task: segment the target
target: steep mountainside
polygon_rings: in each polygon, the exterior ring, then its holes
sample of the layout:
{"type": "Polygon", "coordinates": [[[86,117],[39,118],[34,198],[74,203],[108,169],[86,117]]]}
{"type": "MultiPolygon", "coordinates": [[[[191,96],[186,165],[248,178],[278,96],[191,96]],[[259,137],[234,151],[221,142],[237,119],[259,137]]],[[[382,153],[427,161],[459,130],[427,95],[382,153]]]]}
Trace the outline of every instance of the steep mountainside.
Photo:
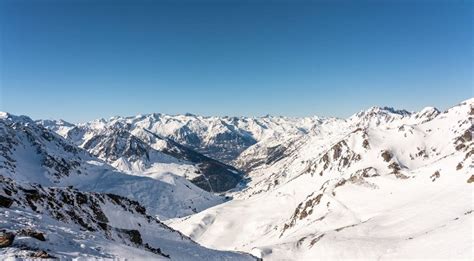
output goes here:
{"type": "Polygon", "coordinates": [[[222,192],[235,188],[243,179],[243,174],[235,168],[203,155],[168,138],[163,137],[146,129],[140,127],[132,128],[130,124],[117,121],[105,124],[79,125],[66,124],[62,121],[39,121],[40,124],[70,140],[99,158],[107,162],[119,170],[129,174],[146,176],[158,179],[169,173],[184,177],[202,189],[212,192],[222,192]]]}
{"type": "Polygon", "coordinates": [[[474,116],[474,99],[470,99],[441,113],[433,108],[427,108],[418,113],[414,113],[386,108],[373,108],[355,115],[346,120],[326,120],[317,125],[305,136],[261,143],[244,152],[237,161],[248,166],[251,181],[246,189],[233,195],[234,200],[181,219],[170,221],[170,225],[206,246],[219,249],[231,249],[251,252],[267,260],[278,260],[282,259],[301,260],[356,258],[369,259],[440,258],[455,258],[472,259],[472,184],[474,180],[474,143],[472,139],[474,116]]]}
{"type": "MultiPolygon", "coordinates": [[[[472,222],[472,201],[474,178],[474,97],[442,112],[430,106],[417,113],[385,107],[373,107],[355,114],[347,119],[264,117],[260,118],[212,117],[152,114],[125,118],[119,117],[76,125],[61,121],[33,121],[27,117],[0,113],[0,205],[5,211],[1,212],[0,225],[16,234],[14,246],[0,249],[1,256],[50,255],[67,258],[79,256],[86,258],[162,258],[181,259],[240,260],[254,257],[226,251],[243,251],[268,260],[362,259],[366,260],[395,259],[473,259],[472,222]],[[212,192],[225,191],[226,198],[204,191],[200,187],[212,192]],[[198,246],[195,242],[220,251],[212,251],[198,246]],[[45,233],[46,242],[35,231],[45,233]],[[208,156],[228,162],[232,167],[208,156]],[[164,224],[149,215],[157,216],[164,224]],[[186,235],[173,231],[167,225],[186,235]]],[[[0,233],[0,244],[8,238],[8,233],[0,233]]]]}
{"type": "Polygon", "coordinates": [[[112,194],[82,192],[72,188],[45,187],[31,184],[22,185],[0,175],[0,225],[4,230],[0,234],[1,246],[9,245],[9,247],[0,247],[0,254],[1,258],[50,258],[71,259],[75,258],[90,259],[114,259],[121,258],[159,260],[189,260],[194,259],[219,260],[255,260],[252,256],[236,253],[219,251],[207,249],[199,245],[180,233],[171,229],[146,213],[146,209],[137,202],[112,194]]]}
{"type": "MultiPolygon", "coordinates": [[[[0,120],[0,175],[24,183],[36,183],[46,186],[73,186],[84,191],[92,191],[118,194],[138,201],[146,207],[152,215],[156,215],[163,219],[186,215],[199,211],[222,202],[223,198],[202,190],[197,187],[183,177],[169,173],[163,173],[159,179],[129,175],[122,173],[56,134],[46,129],[24,116],[20,117],[8,114],[2,113],[0,120]]],[[[134,156],[140,157],[139,153],[134,156]]]]}

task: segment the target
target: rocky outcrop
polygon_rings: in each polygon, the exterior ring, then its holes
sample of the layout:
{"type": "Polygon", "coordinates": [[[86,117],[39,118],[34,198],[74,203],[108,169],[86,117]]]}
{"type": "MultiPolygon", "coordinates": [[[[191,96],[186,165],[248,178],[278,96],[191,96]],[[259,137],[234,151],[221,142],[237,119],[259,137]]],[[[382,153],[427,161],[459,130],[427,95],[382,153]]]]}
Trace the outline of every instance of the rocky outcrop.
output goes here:
{"type": "Polygon", "coordinates": [[[36,231],[31,228],[24,228],[26,229],[22,229],[17,232],[17,235],[22,236],[30,237],[41,241],[46,241],[46,239],[43,233],[38,231],[36,231]]]}
{"type": "Polygon", "coordinates": [[[37,251],[31,254],[30,257],[37,259],[37,258],[40,259],[58,259],[55,256],[51,255],[45,251],[44,250],[41,250],[37,251]]]}
{"type": "MultiPolygon", "coordinates": [[[[29,185],[19,185],[14,181],[0,175],[0,191],[9,191],[14,200],[19,207],[30,209],[39,214],[45,214],[65,223],[73,223],[79,226],[84,230],[100,233],[110,240],[116,240],[120,239],[121,243],[141,248],[154,253],[160,253],[161,256],[166,257],[166,254],[162,253],[160,249],[155,246],[151,246],[150,242],[145,242],[141,235],[139,230],[135,229],[115,227],[111,225],[110,220],[105,209],[116,208],[116,211],[122,211],[128,215],[132,215],[136,218],[140,218],[144,222],[161,227],[166,227],[154,218],[146,213],[146,209],[137,202],[118,195],[87,192],[81,192],[72,188],[47,188],[40,185],[33,184],[29,185]]],[[[44,233],[38,231],[31,227],[25,227],[15,232],[19,236],[30,237],[40,241],[46,241],[47,239],[44,233]]],[[[7,232],[3,232],[0,236],[0,246],[9,246],[12,244],[15,234],[7,232]]]]}
{"type": "MultiPolygon", "coordinates": [[[[285,223],[280,236],[284,234],[286,230],[287,230],[292,227],[296,224],[298,220],[300,220],[304,219],[310,215],[313,214],[314,209],[319,205],[324,194],[320,193],[316,195],[315,196],[313,192],[312,194],[308,196],[306,200],[300,203],[295,210],[288,223],[285,223]]],[[[315,220],[315,221],[319,221],[323,220],[326,216],[321,216],[321,217],[315,220]]]]}
{"type": "Polygon", "coordinates": [[[7,197],[0,195],[0,207],[7,208],[8,208],[12,205],[14,201],[8,197],[7,197]]]}
{"type": "Polygon", "coordinates": [[[430,177],[432,181],[433,182],[441,176],[440,172],[438,171],[437,171],[430,176],[430,177]]]}
{"type": "Polygon", "coordinates": [[[385,150],[384,152],[383,150],[381,155],[382,157],[385,162],[389,162],[391,160],[393,156],[390,152],[385,150]]]}
{"type": "Polygon", "coordinates": [[[347,141],[344,139],[335,144],[328,150],[324,153],[322,155],[316,163],[310,163],[304,172],[313,174],[317,173],[321,176],[323,176],[324,172],[328,170],[335,170],[340,171],[349,167],[354,163],[361,160],[361,155],[355,152],[348,146],[347,141]]]}
{"type": "Polygon", "coordinates": [[[15,234],[11,232],[8,232],[4,230],[2,231],[0,231],[0,248],[8,247],[12,245],[15,238],[15,234]]]}
{"type": "Polygon", "coordinates": [[[468,178],[467,183],[474,183],[474,175],[471,175],[469,179],[468,178]]]}

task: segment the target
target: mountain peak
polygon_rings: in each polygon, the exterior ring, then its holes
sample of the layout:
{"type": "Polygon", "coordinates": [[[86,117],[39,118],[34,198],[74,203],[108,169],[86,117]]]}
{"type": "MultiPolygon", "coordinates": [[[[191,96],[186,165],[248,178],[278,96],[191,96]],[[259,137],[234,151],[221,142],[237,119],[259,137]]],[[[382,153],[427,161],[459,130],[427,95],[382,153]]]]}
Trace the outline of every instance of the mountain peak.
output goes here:
{"type": "Polygon", "coordinates": [[[0,111],[0,119],[4,119],[9,117],[9,114],[6,112],[0,111]]]}
{"type": "Polygon", "coordinates": [[[413,114],[406,110],[395,109],[392,107],[383,107],[373,106],[366,110],[361,111],[355,114],[348,119],[349,121],[356,122],[356,124],[369,125],[375,125],[377,126],[382,123],[386,123],[391,122],[395,120],[400,119],[411,116],[413,114]]]}
{"type": "Polygon", "coordinates": [[[360,112],[358,113],[373,114],[381,114],[379,113],[385,114],[387,113],[400,115],[403,116],[407,116],[411,115],[411,112],[408,111],[403,109],[396,109],[392,107],[382,106],[384,107],[374,106],[372,108],[371,106],[368,110],[360,112]]]}
{"type": "Polygon", "coordinates": [[[29,117],[24,115],[14,115],[10,113],[6,112],[0,112],[0,120],[10,120],[16,122],[29,123],[34,121],[29,117]]]}

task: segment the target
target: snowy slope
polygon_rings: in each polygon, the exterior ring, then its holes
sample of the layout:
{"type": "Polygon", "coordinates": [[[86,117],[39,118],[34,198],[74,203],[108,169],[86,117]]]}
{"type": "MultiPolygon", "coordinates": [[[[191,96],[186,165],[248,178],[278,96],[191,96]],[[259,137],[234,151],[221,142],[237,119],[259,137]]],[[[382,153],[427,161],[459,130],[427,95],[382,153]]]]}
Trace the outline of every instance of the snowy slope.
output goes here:
{"type": "Polygon", "coordinates": [[[301,260],[358,258],[367,260],[420,258],[473,259],[472,197],[474,178],[474,143],[472,139],[474,116],[474,99],[470,99],[441,113],[433,108],[427,108],[416,114],[389,108],[373,108],[355,115],[346,120],[328,119],[315,125],[307,135],[264,142],[242,153],[238,161],[248,164],[249,160],[262,159],[250,168],[249,176],[252,180],[244,191],[236,192],[233,200],[188,217],[170,221],[170,225],[206,246],[219,249],[247,251],[268,260],[301,260]]]}
{"type": "MultiPolygon", "coordinates": [[[[0,129],[0,174],[13,179],[25,186],[32,181],[48,186],[75,186],[70,190],[113,193],[139,201],[152,215],[158,215],[165,223],[206,247],[222,250],[244,251],[267,260],[322,260],[358,259],[362,260],[437,259],[473,259],[473,216],[474,144],[472,138],[474,118],[474,97],[442,112],[430,106],[417,113],[385,107],[373,107],[355,114],[347,119],[309,117],[305,118],[265,117],[258,118],[234,117],[204,117],[192,115],[171,115],[154,114],[114,118],[75,125],[60,121],[41,121],[42,128],[27,118],[1,114],[0,129]],[[245,171],[248,178],[245,186],[238,186],[226,195],[233,199],[222,204],[222,198],[201,190],[188,181],[202,176],[202,164],[196,164],[196,158],[205,157],[194,150],[227,162],[245,171]],[[46,129],[54,131],[67,139],[63,139],[46,129]],[[87,151],[73,145],[78,144],[87,151]]],[[[109,256],[117,255],[117,239],[126,250],[130,242],[119,237],[105,238],[101,235],[91,245],[99,245],[109,256]]],[[[129,251],[130,257],[148,257],[148,251],[134,245],[138,250],[129,251]]],[[[99,256],[103,253],[73,248],[77,252],[99,256]]],[[[76,240],[75,232],[63,236],[76,240]]],[[[29,209],[24,210],[23,216],[29,215],[29,209]]],[[[156,246],[165,249],[166,243],[156,246]]],[[[110,224],[119,228],[124,224],[110,224]]],[[[125,228],[141,230],[135,226],[125,228]]],[[[174,244],[168,252],[174,252],[174,244]]],[[[221,164],[230,172],[228,165],[221,164]]]]}
{"type": "Polygon", "coordinates": [[[89,124],[75,126],[68,124],[66,128],[63,122],[39,121],[39,123],[49,129],[54,131],[78,145],[121,171],[134,175],[148,176],[157,179],[169,173],[184,177],[202,189],[213,192],[222,192],[236,187],[243,180],[243,173],[233,167],[203,155],[168,138],[159,135],[141,127],[132,128],[130,124],[118,121],[109,122],[99,121],[89,124]]]}
{"type": "Polygon", "coordinates": [[[36,183],[46,186],[73,186],[84,191],[91,191],[112,193],[124,196],[138,201],[146,207],[150,213],[164,219],[191,214],[222,202],[223,198],[202,190],[183,177],[168,172],[160,174],[159,179],[154,179],[147,177],[129,175],[122,173],[56,134],[38,125],[29,118],[2,113],[0,120],[0,174],[21,183],[36,183]]]}
{"type": "Polygon", "coordinates": [[[17,258],[50,257],[63,259],[113,259],[184,260],[202,259],[209,260],[255,260],[251,256],[237,253],[217,251],[204,248],[178,232],[171,229],[147,214],[146,209],[137,202],[112,194],[91,193],[83,192],[71,188],[45,187],[38,185],[21,185],[10,179],[0,176],[1,181],[0,186],[0,226],[5,232],[16,234],[12,245],[5,248],[0,248],[0,258],[17,258]],[[14,202],[6,205],[4,203],[9,201],[14,202]]]}

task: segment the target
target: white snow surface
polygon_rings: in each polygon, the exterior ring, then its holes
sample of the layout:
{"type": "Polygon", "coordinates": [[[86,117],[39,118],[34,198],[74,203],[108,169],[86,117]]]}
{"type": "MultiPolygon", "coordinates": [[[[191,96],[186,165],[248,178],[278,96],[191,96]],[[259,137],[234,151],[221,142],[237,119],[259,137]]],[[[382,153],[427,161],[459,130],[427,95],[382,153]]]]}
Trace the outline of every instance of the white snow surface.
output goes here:
{"type": "Polygon", "coordinates": [[[153,260],[255,260],[252,256],[240,253],[207,249],[142,212],[139,207],[138,203],[98,193],[85,193],[69,188],[47,188],[35,186],[20,185],[2,178],[0,195],[4,196],[13,195],[16,202],[9,208],[0,210],[0,227],[17,234],[11,247],[0,248],[0,259],[25,259],[38,251],[45,251],[50,255],[63,260],[89,260],[93,259],[106,260],[128,259],[153,260]],[[22,230],[30,230],[41,233],[46,240],[42,241],[21,233],[22,230]],[[25,195],[35,195],[36,199],[27,201],[25,195]],[[149,250],[155,248],[155,252],[149,250]]]}
{"type": "Polygon", "coordinates": [[[27,117],[10,116],[9,118],[0,121],[0,134],[4,139],[0,143],[5,150],[0,156],[0,175],[11,178],[22,183],[36,183],[46,186],[71,186],[86,191],[113,193],[136,200],[143,204],[149,212],[163,220],[180,216],[185,216],[223,202],[223,198],[202,190],[184,178],[175,174],[176,170],[191,171],[186,165],[174,165],[171,169],[150,174],[154,178],[130,175],[119,171],[109,165],[70,143],[59,136],[38,125],[27,117]]]}
{"type": "Polygon", "coordinates": [[[441,113],[430,107],[417,114],[385,108],[373,108],[344,120],[334,119],[324,121],[313,128],[311,133],[302,137],[281,139],[258,143],[242,153],[236,161],[243,165],[260,158],[267,160],[253,166],[248,174],[252,180],[246,189],[233,194],[233,200],[187,217],[167,221],[169,225],[204,245],[216,249],[245,251],[267,260],[391,260],[424,259],[468,260],[474,259],[473,222],[474,143],[472,139],[474,116],[474,99],[470,99],[441,113]]]}
{"type": "MultiPolygon", "coordinates": [[[[474,260],[473,225],[474,143],[472,138],[474,118],[474,97],[442,112],[430,106],[417,113],[385,107],[373,107],[355,114],[347,119],[310,117],[302,118],[274,117],[205,117],[188,114],[178,115],[151,114],[98,120],[73,126],[63,122],[41,122],[44,126],[81,146],[99,133],[114,126],[121,126],[140,139],[149,139],[146,143],[159,152],[167,145],[153,135],[166,137],[222,159],[247,172],[249,183],[226,194],[233,199],[223,203],[222,198],[198,189],[184,178],[193,172],[193,164],[166,158],[154,160],[160,164],[134,164],[129,158],[103,162],[81,150],[65,160],[78,160],[81,165],[73,167],[69,175],[57,177],[55,171],[44,167],[44,153],[30,153],[38,149],[25,135],[8,156],[18,159],[15,172],[7,165],[0,173],[22,182],[41,182],[47,186],[63,186],[72,185],[79,190],[115,193],[139,201],[167,224],[205,247],[221,250],[242,251],[267,260],[412,260],[420,259],[474,260]]],[[[27,127],[33,124],[24,117],[0,114],[2,120],[14,120],[27,127]]],[[[46,145],[46,155],[56,155],[54,148],[62,145],[46,145]]],[[[130,257],[141,257],[139,253],[130,252],[130,257]]],[[[0,156],[0,165],[9,158],[0,156]]],[[[0,128],[6,134],[12,129],[0,128]]],[[[128,221],[114,225],[126,226],[128,221]]]]}

